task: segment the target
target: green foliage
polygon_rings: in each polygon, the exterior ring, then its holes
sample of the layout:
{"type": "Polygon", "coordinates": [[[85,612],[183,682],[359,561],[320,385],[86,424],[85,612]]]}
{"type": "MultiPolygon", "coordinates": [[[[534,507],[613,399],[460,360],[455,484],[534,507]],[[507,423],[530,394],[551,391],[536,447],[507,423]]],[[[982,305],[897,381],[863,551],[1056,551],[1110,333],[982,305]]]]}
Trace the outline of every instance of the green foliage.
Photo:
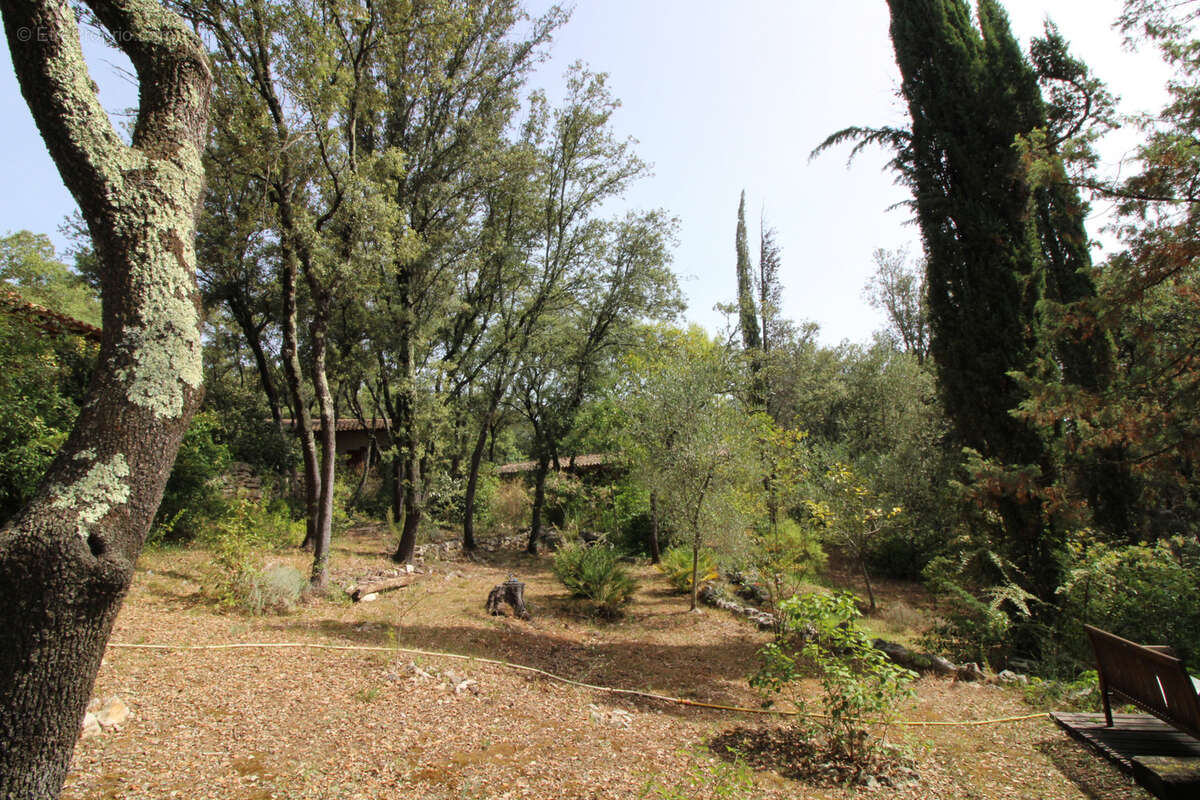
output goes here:
{"type": "Polygon", "coordinates": [[[449,526],[461,523],[465,506],[466,481],[464,477],[452,475],[443,470],[438,470],[430,477],[428,492],[426,496],[426,507],[431,518],[441,524],[449,526]]]}
{"type": "Polygon", "coordinates": [[[96,355],[96,346],[77,337],[47,334],[18,319],[0,315],[0,521],[6,520],[32,498],[35,489],[73,425],[96,355]]]}
{"type": "MultiPolygon", "coordinates": [[[[821,722],[828,737],[828,745],[833,753],[856,762],[869,759],[881,741],[871,735],[868,725],[875,722],[886,724],[897,714],[901,701],[915,694],[910,686],[916,674],[896,665],[872,646],[872,639],[854,624],[860,615],[852,595],[841,593],[834,595],[809,594],[783,600],[778,610],[782,629],[774,640],[760,650],[761,667],[750,682],[768,699],[791,687],[802,674],[804,662],[816,673],[822,687],[821,707],[825,715],[821,722]]],[[[796,703],[802,710],[806,705],[802,698],[796,703]]]]}
{"type": "Polygon", "coordinates": [[[205,528],[204,541],[213,551],[213,567],[206,590],[211,597],[225,607],[236,608],[251,614],[284,613],[290,610],[300,598],[306,582],[298,571],[288,566],[266,564],[265,552],[271,549],[293,545],[302,533],[303,523],[294,523],[285,513],[252,503],[244,498],[231,503],[226,514],[205,528]]]}
{"type": "Polygon", "coordinates": [[[96,326],[100,326],[100,303],[97,295],[84,279],[58,260],[53,244],[47,235],[21,231],[0,238],[0,286],[15,291],[28,301],[73,318],[96,326]]]}
{"type": "Polygon", "coordinates": [[[765,477],[765,518],[753,527],[744,561],[761,579],[769,594],[772,606],[797,593],[801,584],[825,565],[826,557],[818,535],[823,524],[808,514],[797,514],[811,488],[810,452],[806,432],[781,428],[772,421],[763,420],[758,434],[758,447],[765,477]]]}
{"type": "Polygon", "coordinates": [[[268,409],[259,403],[245,402],[222,406],[217,403],[218,396],[222,394],[213,382],[206,380],[205,409],[217,411],[221,425],[218,439],[227,446],[231,460],[249,464],[256,472],[284,475],[299,461],[297,437],[281,433],[270,418],[268,409]]]}
{"type": "Polygon", "coordinates": [[[282,614],[292,611],[301,598],[308,583],[300,571],[290,566],[277,564],[258,569],[251,569],[239,573],[232,583],[231,590],[235,605],[240,609],[255,616],[271,613],[282,614]]]}
{"type": "Polygon", "coordinates": [[[1036,708],[1050,710],[1061,710],[1093,711],[1101,705],[1098,681],[1098,673],[1094,670],[1083,671],[1076,679],[1063,681],[1031,676],[1028,684],[1021,689],[1026,702],[1036,708]]]}
{"type": "Polygon", "coordinates": [[[611,547],[600,545],[588,547],[576,544],[568,544],[554,553],[553,572],[574,596],[586,599],[603,615],[613,617],[619,615],[622,607],[629,602],[637,585],[620,560],[619,554],[611,547]]]}
{"type": "Polygon", "coordinates": [[[210,525],[205,527],[199,539],[200,544],[217,549],[226,547],[243,548],[246,553],[253,550],[266,551],[295,547],[304,536],[304,523],[292,519],[285,503],[265,500],[256,503],[248,498],[240,497],[231,501],[222,515],[210,525]]]}
{"type": "Polygon", "coordinates": [[[229,449],[217,440],[222,427],[222,421],[213,412],[201,412],[194,416],[183,438],[155,520],[155,529],[151,536],[152,540],[169,541],[188,541],[196,538],[206,524],[219,518],[226,510],[225,501],[214,481],[229,467],[229,449]]]}
{"type": "Polygon", "coordinates": [[[964,660],[1001,667],[1011,655],[1042,657],[1044,647],[1054,636],[1048,628],[1035,622],[1033,610],[1042,602],[1022,586],[1020,572],[1014,564],[992,549],[984,541],[973,544],[963,543],[956,557],[943,557],[933,560],[926,569],[926,577],[930,586],[944,597],[946,604],[944,621],[934,627],[924,638],[928,647],[957,661],[964,660]]]}
{"type": "Polygon", "coordinates": [[[585,481],[579,476],[566,471],[552,471],[546,479],[546,509],[551,522],[565,529],[577,530],[596,527],[597,513],[607,505],[611,494],[610,488],[606,486],[594,486],[585,481]]]}
{"type": "Polygon", "coordinates": [[[827,503],[812,503],[813,514],[824,522],[823,528],[827,540],[845,551],[854,558],[861,569],[868,593],[870,606],[873,611],[876,605],[868,568],[867,557],[869,550],[881,532],[903,512],[899,506],[888,508],[879,504],[880,499],[846,464],[836,464],[825,474],[823,483],[828,499],[827,503]]]}
{"type": "MultiPolygon", "coordinates": [[[[691,593],[693,576],[693,549],[689,546],[681,545],[669,548],[662,552],[658,567],[664,574],[671,585],[678,591],[685,594],[691,593]]],[[[711,548],[702,548],[697,552],[698,564],[696,571],[697,580],[702,584],[718,579],[719,573],[716,554],[711,548]]]]}
{"type": "Polygon", "coordinates": [[[627,478],[614,482],[588,475],[578,476],[563,472],[548,475],[546,486],[546,507],[551,521],[569,531],[590,531],[602,536],[624,553],[645,553],[648,541],[649,517],[649,493],[641,484],[627,478]]]}
{"type": "Polygon", "coordinates": [[[761,577],[770,595],[772,606],[776,607],[785,599],[796,594],[803,584],[813,579],[825,567],[827,556],[822,546],[822,532],[820,527],[809,522],[802,524],[790,518],[781,518],[773,526],[767,523],[757,526],[753,533],[754,546],[748,559],[755,572],[761,577]]]}
{"type": "Polygon", "coordinates": [[[907,251],[903,248],[893,251],[878,248],[871,254],[877,271],[868,282],[864,293],[871,306],[885,313],[888,320],[887,335],[920,364],[924,363],[929,351],[929,322],[926,304],[925,266],[922,258],[910,264],[907,251]]]}
{"type": "MultiPolygon", "coordinates": [[[[755,499],[762,485],[761,464],[756,446],[759,422],[738,399],[739,361],[732,352],[695,327],[687,332],[664,328],[651,331],[658,337],[657,346],[647,355],[631,357],[620,397],[625,418],[625,450],[632,464],[632,475],[656,496],[660,517],[694,552],[707,545],[729,553],[744,544],[744,532],[756,512],[755,499]]],[[[699,581],[694,581],[692,607],[699,581]]]]}
{"type": "MultiPolygon", "coordinates": [[[[0,522],[5,521],[32,498],[34,491],[74,423],[95,363],[98,346],[77,336],[52,334],[15,315],[0,315],[0,522]]],[[[99,303],[93,291],[56,258],[49,237],[24,231],[0,238],[0,287],[19,293],[25,300],[97,325],[99,320],[99,303]]]]}
{"type": "MultiPolygon", "coordinates": [[[[1042,136],[1046,130],[1089,124],[1088,114],[1105,106],[1081,65],[1069,57],[1052,30],[1036,55],[1042,76],[1022,53],[999,2],[979,0],[974,18],[967,0],[893,1],[890,5],[892,38],[911,123],[907,130],[848,129],[828,138],[822,148],[850,139],[890,145],[896,152],[892,165],[910,189],[925,248],[930,352],[938,367],[940,394],[958,439],[992,465],[988,474],[966,484],[975,500],[996,508],[1005,534],[997,543],[1022,570],[1032,591],[1049,601],[1060,577],[1052,553],[1065,532],[1042,501],[1056,475],[1048,443],[1060,434],[1055,428],[1041,429],[1014,411],[1029,395],[1018,374],[1028,372],[1059,384],[1094,390],[1109,381],[1113,360],[1112,340],[1094,327],[1053,313],[1058,306],[1089,303],[1096,296],[1083,220],[1087,210],[1075,188],[1063,179],[1045,183],[1046,169],[1033,169],[1027,154],[1013,145],[1019,137],[1037,137],[1060,174],[1059,138],[1042,136]],[[1044,103],[1038,77],[1063,90],[1044,103]],[[1066,98],[1071,90],[1085,95],[1079,103],[1066,98]]],[[[1101,505],[1127,503],[1127,487],[1120,481],[1096,481],[1091,485],[1101,505]]]]}
{"type": "Polygon", "coordinates": [[[770,461],[785,468],[772,470],[792,485],[771,488],[780,497],[787,496],[782,508],[794,509],[799,499],[825,500],[825,491],[818,486],[821,475],[836,463],[848,465],[884,507],[904,507],[902,524],[888,525],[875,537],[868,553],[872,567],[895,577],[918,578],[926,562],[942,553],[962,522],[962,498],[950,488],[949,479],[957,476],[961,453],[947,435],[947,424],[932,372],[921,365],[917,356],[900,350],[892,340],[880,337],[869,346],[845,345],[834,348],[819,347],[812,341],[781,342],[771,357],[771,388],[791,425],[805,425],[807,435],[791,455],[779,443],[767,442],[770,461]],[[794,477],[786,477],[789,461],[797,462],[794,477]]]}
{"type": "Polygon", "coordinates": [[[722,761],[692,764],[680,783],[671,786],[658,777],[648,779],[638,796],[639,800],[654,798],[661,800],[697,800],[702,797],[714,800],[749,800],[753,795],[754,785],[752,769],[739,758],[732,763],[722,761]]]}
{"type": "MultiPolygon", "coordinates": [[[[556,187],[540,211],[533,234],[547,271],[570,276],[576,288],[555,314],[547,313],[535,334],[529,338],[526,360],[514,377],[514,392],[532,429],[531,455],[543,462],[553,454],[565,452],[564,444],[587,418],[583,402],[599,394],[619,360],[613,356],[638,348],[643,320],[672,318],[682,307],[678,286],[668,263],[679,222],[660,211],[631,212],[609,222],[588,218],[604,200],[617,195],[647,168],[613,132],[610,119],[617,106],[604,77],[575,66],[568,75],[567,99],[542,135],[555,146],[549,177],[556,187]]],[[[535,496],[534,527],[540,525],[541,506],[535,496]]]]}
{"type": "Polygon", "coordinates": [[[1200,672],[1200,607],[1195,600],[1200,594],[1200,541],[1193,537],[1173,537],[1155,543],[1115,547],[1098,544],[1076,553],[1074,563],[1061,590],[1065,612],[1074,618],[1140,643],[1171,645],[1193,673],[1200,672]]]}
{"type": "MultiPolygon", "coordinates": [[[[495,496],[500,489],[502,482],[495,470],[489,466],[482,466],[477,478],[475,499],[476,511],[476,523],[485,528],[490,527],[496,523],[492,515],[495,496]]],[[[465,502],[463,507],[465,511],[465,502]]]]}
{"type": "MultiPolygon", "coordinates": [[[[1052,323],[1080,327],[1115,340],[1118,356],[1112,382],[1096,386],[1062,386],[1033,374],[1029,379],[1031,397],[1021,412],[1047,432],[1066,423],[1059,456],[1077,468],[1055,487],[1086,524],[1107,534],[1109,540],[1126,544],[1200,530],[1200,508],[1193,490],[1193,466],[1198,455],[1200,375],[1194,353],[1200,310],[1197,251],[1197,223],[1192,196],[1200,165],[1200,154],[1195,146],[1200,120],[1195,110],[1200,96],[1200,64],[1194,4],[1128,0],[1120,23],[1128,37],[1156,46],[1173,72],[1166,88],[1166,103],[1140,127],[1145,137],[1128,160],[1136,168],[1109,179],[1093,170],[1082,179],[1114,202],[1119,220],[1114,225],[1126,249],[1112,256],[1099,273],[1099,298],[1050,310],[1052,323]],[[1096,502],[1099,491],[1127,502],[1096,502]]],[[[1065,73],[1078,68],[1066,60],[1065,73]]]]}
{"type": "Polygon", "coordinates": [[[744,349],[748,351],[761,349],[761,331],[758,324],[752,268],[748,247],[745,217],[745,194],[743,190],[740,198],[737,217],[736,240],[736,275],[738,291],[738,301],[739,325],[744,349]]]}
{"type": "MultiPolygon", "coordinates": [[[[625,552],[642,556],[651,556],[649,543],[653,528],[653,519],[648,509],[623,518],[620,522],[618,530],[618,535],[614,543],[618,548],[625,552]]],[[[660,525],[660,548],[663,540],[669,540],[669,532],[666,537],[660,525]]]]}
{"type": "Polygon", "coordinates": [[[651,523],[649,512],[649,492],[638,482],[627,477],[611,486],[607,498],[595,510],[595,529],[605,533],[623,552],[646,555],[651,523]]]}

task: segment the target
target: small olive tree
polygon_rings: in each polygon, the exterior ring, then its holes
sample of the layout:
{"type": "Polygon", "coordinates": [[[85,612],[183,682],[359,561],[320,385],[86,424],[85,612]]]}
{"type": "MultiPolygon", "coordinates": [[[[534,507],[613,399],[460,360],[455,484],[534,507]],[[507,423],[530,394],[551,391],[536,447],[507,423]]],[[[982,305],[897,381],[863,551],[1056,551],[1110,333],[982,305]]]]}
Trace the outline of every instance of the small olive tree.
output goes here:
{"type": "Polygon", "coordinates": [[[863,577],[871,611],[876,610],[876,600],[871,582],[867,559],[872,545],[887,528],[904,510],[898,506],[886,507],[880,501],[880,497],[865,484],[848,465],[838,463],[825,474],[824,487],[827,493],[827,502],[812,504],[813,514],[824,518],[827,542],[841,548],[854,559],[863,577]]]}
{"type": "Polygon", "coordinates": [[[745,393],[737,391],[741,374],[733,354],[695,326],[686,332],[663,328],[653,332],[659,341],[651,356],[632,360],[630,376],[621,388],[621,404],[625,418],[626,450],[632,463],[634,475],[653,493],[657,516],[690,545],[693,558],[691,610],[697,607],[699,556],[705,545],[727,550],[734,546],[750,521],[755,492],[761,486],[760,465],[755,448],[757,418],[749,414],[738,398],[745,393]]]}
{"type": "Polygon", "coordinates": [[[799,522],[791,512],[803,503],[811,481],[810,452],[806,446],[807,432],[785,428],[766,418],[760,421],[757,439],[758,455],[763,468],[762,497],[766,513],[754,529],[747,561],[757,573],[768,593],[772,609],[777,611],[782,601],[796,594],[804,583],[825,565],[826,556],[821,544],[823,523],[806,515],[799,522]]]}

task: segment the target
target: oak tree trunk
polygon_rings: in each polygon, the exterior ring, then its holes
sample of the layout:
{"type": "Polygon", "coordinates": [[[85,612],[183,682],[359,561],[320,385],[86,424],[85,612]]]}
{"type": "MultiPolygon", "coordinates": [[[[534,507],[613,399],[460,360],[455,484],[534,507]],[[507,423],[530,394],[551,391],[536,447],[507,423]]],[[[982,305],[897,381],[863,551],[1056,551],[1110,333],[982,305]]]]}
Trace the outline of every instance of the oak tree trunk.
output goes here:
{"type": "Polygon", "coordinates": [[[53,798],[59,794],[104,649],[182,437],[201,396],[201,348],[195,275],[194,220],[203,184],[201,153],[206,133],[211,75],[202,43],[175,16],[149,0],[85,0],[133,64],[140,85],[140,105],[130,145],[126,145],[101,106],[83,60],[75,14],[67,0],[0,0],[0,9],[18,81],[49,152],[86,221],[100,265],[104,332],[97,369],[76,424],[31,501],[0,532],[0,797],[17,800],[53,798]]]}
{"type": "Polygon", "coordinates": [[[498,378],[492,387],[488,410],[481,423],[469,461],[467,486],[465,492],[463,529],[464,533],[463,546],[464,552],[471,552],[478,548],[474,533],[475,501],[477,492],[479,472],[489,433],[493,424],[503,392],[503,381],[498,378]]]}
{"type": "Polygon", "coordinates": [[[545,498],[545,487],[546,479],[549,469],[549,457],[546,451],[542,451],[537,464],[535,475],[535,490],[533,502],[530,536],[525,551],[533,556],[537,554],[537,541],[541,532],[545,498]]]}
{"type": "Polygon", "coordinates": [[[417,428],[416,411],[416,368],[414,356],[414,319],[415,307],[411,284],[415,267],[405,264],[397,270],[397,281],[402,309],[398,335],[398,369],[401,382],[397,392],[396,411],[393,427],[398,437],[397,443],[401,461],[402,494],[404,509],[402,531],[397,547],[391,557],[395,562],[404,563],[412,560],[418,529],[423,515],[420,444],[417,428]]]}
{"type": "Polygon", "coordinates": [[[477,543],[474,530],[475,504],[478,482],[478,477],[483,454],[486,447],[487,436],[490,423],[490,414],[480,427],[469,461],[467,482],[464,499],[463,526],[463,552],[470,552],[477,549],[477,543]]]}
{"type": "Polygon", "coordinates": [[[659,516],[657,506],[657,493],[651,491],[650,498],[650,520],[649,545],[651,560],[652,564],[659,564],[661,560],[660,542],[659,535],[659,516]]]}
{"type": "Polygon", "coordinates": [[[314,532],[313,548],[314,558],[310,578],[310,586],[315,590],[323,590],[327,581],[329,554],[331,545],[336,459],[336,417],[326,372],[328,295],[317,295],[314,286],[314,319],[312,327],[312,376],[320,417],[321,448],[319,501],[314,532]]]}
{"type": "Polygon", "coordinates": [[[304,465],[304,481],[306,516],[306,535],[301,545],[303,549],[314,549],[318,534],[317,526],[321,480],[318,464],[316,443],[311,418],[303,389],[303,376],[299,355],[297,321],[296,282],[298,267],[298,260],[286,234],[281,269],[281,281],[283,292],[283,330],[282,359],[287,387],[296,411],[292,424],[300,439],[304,465]]]}

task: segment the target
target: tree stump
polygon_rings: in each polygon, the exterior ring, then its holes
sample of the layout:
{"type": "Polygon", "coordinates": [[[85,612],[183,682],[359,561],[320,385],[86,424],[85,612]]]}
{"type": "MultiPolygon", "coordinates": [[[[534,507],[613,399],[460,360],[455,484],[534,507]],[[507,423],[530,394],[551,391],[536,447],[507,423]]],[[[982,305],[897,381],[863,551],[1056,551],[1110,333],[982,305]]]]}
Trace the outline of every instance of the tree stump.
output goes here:
{"type": "Polygon", "coordinates": [[[502,604],[507,603],[513,610],[516,616],[523,620],[528,621],[532,618],[525,605],[523,594],[525,584],[511,577],[503,583],[493,587],[488,596],[485,609],[493,616],[503,615],[502,604]]]}

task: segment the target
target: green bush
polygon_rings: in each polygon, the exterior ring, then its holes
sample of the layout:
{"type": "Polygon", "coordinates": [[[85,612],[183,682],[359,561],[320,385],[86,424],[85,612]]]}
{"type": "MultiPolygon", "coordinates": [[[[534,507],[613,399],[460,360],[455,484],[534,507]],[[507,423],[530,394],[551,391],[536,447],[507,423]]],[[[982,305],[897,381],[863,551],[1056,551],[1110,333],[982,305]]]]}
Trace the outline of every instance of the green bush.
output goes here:
{"type": "Polygon", "coordinates": [[[954,556],[941,556],[931,561],[924,572],[928,587],[940,596],[940,621],[920,639],[921,645],[956,662],[971,661],[1002,670],[1013,657],[1044,662],[1056,646],[1056,633],[1042,621],[1052,616],[1053,610],[1022,586],[1023,573],[1010,561],[993,549],[985,537],[965,538],[955,544],[958,551],[954,556]]]}
{"type": "Polygon", "coordinates": [[[937,530],[921,527],[918,521],[886,529],[873,544],[868,553],[868,560],[872,574],[902,580],[918,581],[932,560],[945,552],[947,546],[945,534],[937,530]]]}
{"type": "MultiPolygon", "coordinates": [[[[1200,672],[1200,605],[1196,600],[1200,595],[1200,541],[1193,537],[1176,536],[1156,543],[1117,547],[1094,544],[1085,553],[1077,552],[1076,561],[1060,591],[1070,618],[1093,625],[1140,643],[1171,645],[1193,672],[1200,672]]],[[[1077,630],[1071,638],[1080,642],[1081,661],[1090,661],[1090,653],[1082,645],[1082,630],[1077,630]]]]}
{"type": "Polygon", "coordinates": [[[587,599],[603,614],[610,617],[618,615],[621,607],[630,601],[637,584],[620,561],[618,553],[610,547],[599,545],[587,547],[571,543],[555,552],[553,572],[573,595],[587,599]]]}
{"type": "Polygon", "coordinates": [[[464,478],[453,476],[443,470],[436,470],[429,478],[429,486],[426,496],[426,511],[430,518],[446,525],[455,525],[461,522],[465,505],[465,494],[466,482],[464,478]]]}
{"type": "Polygon", "coordinates": [[[206,589],[208,594],[221,605],[242,610],[252,614],[281,613],[290,609],[300,597],[305,584],[303,576],[291,567],[265,564],[265,554],[271,550],[294,545],[303,534],[303,522],[292,522],[285,509],[273,509],[242,498],[231,503],[226,514],[205,529],[204,541],[213,551],[213,566],[206,589]]]}
{"type": "MultiPolygon", "coordinates": [[[[438,471],[431,478],[427,501],[428,516],[447,527],[457,527],[461,525],[465,515],[467,480],[466,476],[455,476],[443,471],[438,471]]],[[[498,487],[499,480],[492,469],[485,465],[481,466],[476,486],[475,507],[475,519],[477,527],[483,527],[491,523],[491,504],[498,487]]]]}
{"type": "MultiPolygon", "coordinates": [[[[617,544],[623,551],[640,556],[650,556],[649,542],[652,525],[652,519],[649,511],[636,514],[622,521],[618,529],[617,544]]],[[[663,533],[660,524],[660,535],[663,533]]]]}
{"type": "MultiPolygon", "coordinates": [[[[769,699],[795,683],[802,674],[801,662],[807,662],[822,684],[822,721],[831,755],[856,763],[870,762],[882,740],[871,735],[869,725],[878,722],[887,723],[894,717],[902,700],[913,695],[911,684],[916,674],[895,664],[873,646],[871,637],[856,626],[855,620],[861,616],[852,593],[841,593],[834,595],[810,594],[787,599],[779,605],[780,632],[773,641],[759,650],[763,665],[750,682],[769,699]]],[[[794,701],[803,711],[806,701],[798,696],[794,701]]]]}
{"type": "MultiPolygon", "coordinates": [[[[475,524],[478,529],[489,529],[496,523],[492,516],[493,500],[501,485],[501,481],[493,468],[485,465],[480,468],[477,480],[475,500],[475,524]]],[[[465,503],[463,513],[465,512],[465,503]]]]}
{"type": "Polygon", "coordinates": [[[239,609],[255,616],[271,613],[282,614],[290,612],[300,600],[307,583],[303,575],[295,568],[285,565],[273,565],[260,569],[250,569],[238,572],[230,586],[232,603],[239,609]]]}
{"type": "Polygon", "coordinates": [[[597,498],[600,502],[594,513],[595,518],[590,527],[605,533],[624,552],[640,555],[649,555],[649,536],[651,525],[649,491],[641,484],[630,477],[613,484],[607,503],[602,496],[597,498]]]}
{"type": "Polygon", "coordinates": [[[592,517],[594,511],[605,502],[595,496],[594,488],[584,483],[579,476],[566,472],[555,472],[551,464],[551,471],[547,476],[546,482],[545,515],[550,524],[560,528],[571,526],[578,528],[594,528],[592,517]]]}
{"type": "Polygon", "coordinates": [[[96,356],[96,345],[74,336],[50,336],[15,317],[0,316],[0,523],[4,522],[31,499],[40,481],[73,426],[96,356]]]}
{"type": "MultiPolygon", "coordinates": [[[[687,546],[675,546],[663,552],[658,567],[665,575],[673,587],[681,593],[690,594],[692,587],[693,555],[692,547],[687,546]]],[[[716,556],[712,550],[703,547],[699,552],[697,576],[700,583],[716,580],[719,574],[716,556]]]]}
{"type": "Polygon", "coordinates": [[[1100,707],[1101,703],[1098,682],[1098,673],[1094,670],[1088,670],[1072,681],[1047,680],[1037,677],[1031,677],[1022,691],[1025,701],[1034,707],[1047,710],[1056,710],[1091,711],[1100,707]]]}
{"type": "Polygon", "coordinates": [[[151,537],[154,541],[189,541],[197,537],[204,526],[224,513],[226,504],[214,482],[228,467],[230,459],[228,448],[216,440],[220,430],[220,421],[213,412],[202,412],[194,416],[185,434],[166,485],[151,537]]]}
{"type": "Polygon", "coordinates": [[[796,594],[804,583],[814,578],[824,567],[827,562],[827,556],[821,544],[821,534],[818,528],[810,524],[801,524],[787,517],[778,520],[773,529],[766,524],[756,529],[751,540],[753,545],[748,556],[748,564],[761,579],[773,606],[796,594]]]}
{"type": "Polygon", "coordinates": [[[228,446],[232,459],[251,465],[257,472],[284,475],[301,460],[299,437],[286,432],[282,434],[270,417],[269,412],[258,403],[259,396],[255,395],[244,403],[232,408],[217,408],[216,412],[222,422],[219,440],[228,446]]]}

